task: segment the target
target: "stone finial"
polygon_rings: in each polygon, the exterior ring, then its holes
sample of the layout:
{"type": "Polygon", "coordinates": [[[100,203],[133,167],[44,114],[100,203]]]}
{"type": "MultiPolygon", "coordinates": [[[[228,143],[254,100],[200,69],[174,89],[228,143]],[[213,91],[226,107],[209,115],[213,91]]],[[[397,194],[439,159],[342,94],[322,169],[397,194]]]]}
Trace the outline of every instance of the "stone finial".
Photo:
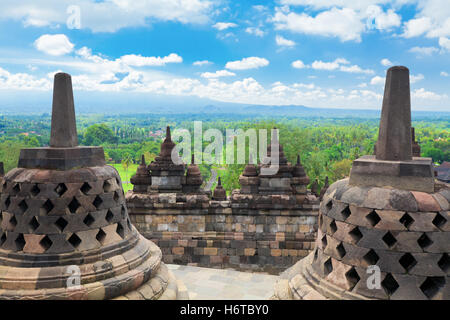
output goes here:
{"type": "Polygon", "coordinates": [[[148,169],[147,168],[144,155],[142,155],[141,162],[137,169],[136,174],[131,177],[130,180],[133,185],[133,191],[136,192],[146,192],[148,188],[151,184],[151,176],[148,169]]]}
{"type": "Polygon", "coordinates": [[[243,172],[243,176],[257,176],[258,174],[256,166],[253,163],[253,159],[251,154],[249,154],[249,161],[248,163],[245,167],[243,172]]]}
{"type": "Polygon", "coordinates": [[[170,128],[168,125],[166,128],[166,139],[167,141],[171,141],[171,133],[170,128]]]}
{"type": "Polygon", "coordinates": [[[160,156],[164,158],[170,158],[171,156],[172,151],[175,146],[175,144],[171,139],[171,133],[170,128],[171,127],[167,126],[166,131],[166,137],[161,146],[160,156]]]}
{"type": "MultiPolygon", "coordinates": [[[[306,177],[306,173],[301,163],[300,156],[298,153],[297,157],[297,161],[295,166],[294,167],[293,172],[293,176],[296,177],[306,177]]],[[[310,183],[309,182],[309,179],[308,181],[306,184],[310,183]]]]}
{"type": "Polygon", "coordinates": [[[319,180],[315,179],[312,184],[311,187],[311,193],[317,196],[319,196],[318,187],[318,181],[319,180]]]}
{"type": "Polygon", "coordinates": [[[388,69],[386,79],[380,124],[379,133],[376,150],[376,160],[383,160],[403,161],[412,160],[411,133],[411,114],[410,91],[409,72],[408,68],[401,66],[395,66],[388,69]]]}
{"type": "Polygon", "coordinates": [[[219,175],[218,179],[218,183],[214,191],[213,196],[213,200],[219,201],[223,201],[226,200],[226,191],[223,187],[221,183],[221,178],[219,175]]]}
{"type": "Polygon", "coordinates": [[[50,147],[59,148],[76,147],[78,144],[73,94],[71,76],[66,73],[57,73],[54,78],[53,102],[52,109],[51,135],[50,140],[50,147]]]}

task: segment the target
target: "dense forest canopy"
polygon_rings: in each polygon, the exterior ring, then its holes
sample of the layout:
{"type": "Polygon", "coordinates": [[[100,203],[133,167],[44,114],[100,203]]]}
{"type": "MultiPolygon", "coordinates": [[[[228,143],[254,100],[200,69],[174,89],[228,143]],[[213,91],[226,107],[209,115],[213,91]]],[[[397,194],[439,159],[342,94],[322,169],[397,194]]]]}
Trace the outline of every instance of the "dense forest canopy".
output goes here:
{"type": "MultiPolygon", "coordinates": [[[[99,145],[104,147],[106,158],[109,163],[123,166],[125,174],[122,178],[126,182],[134,172],[128,172],[132,165],[138,163],[143,154],[149,163],[159,153],[160,145],[165,135],[165,128],[168,124],[173,130],[186,129],[193,133],[195,121],[202,121],[203,132],[211,128],[217,129],[225,136],[227,129],[266,129],[268,133],[274,126],[280,130],[280,140],[289,161],[295,163],[298,153],[311,181],[318,180],[320,188],[328,175],[330,183],[348,176],[352,161],[362,155],[372,154],[378,131],[379,119],[375,117],[371,118],[345,117],[334,118],[318,117],[301,118],[297,117],[265,117],[219,114],[204,114],[172,114],[167,118],[160,115],[145,114],[131,115],[78,115],[77,120],[79,144],[84,145],[99,145]]],[[[26,116],[0,116],[0,161],[5,162],[5,171],[16,167],[19,154],[21,148],[47,146],[49,142],[51,116],[47,114],[26,116]]],[[[450,160],[450,116],[440,117],[416,117],[413,121],[416,133],[416,139],[422,148],[422,156],[431,157],[436,164],[450,160]]],[[[221,177],[227,192],[239,187],[238,178],[244,168],[244,164],[227,164],[216,163],[199,165],[206,182],[214,169],[221,177]]],[[[203,141],[203,150],[211,142],[203,141]]],[[[228,147],[225,142],[223,148],[228,147]]]]}

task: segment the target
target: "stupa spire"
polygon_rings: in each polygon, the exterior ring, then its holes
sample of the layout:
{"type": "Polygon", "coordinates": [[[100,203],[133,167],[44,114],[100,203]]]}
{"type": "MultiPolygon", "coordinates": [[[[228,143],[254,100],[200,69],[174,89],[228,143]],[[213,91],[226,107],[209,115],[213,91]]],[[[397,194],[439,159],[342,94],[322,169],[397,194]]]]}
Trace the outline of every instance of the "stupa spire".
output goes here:
{"type": "Polygon", "coordinates": [[[388,69],[386,79],[380,124],[379,133],[376,150],[376,160],[385,160],[404,161],[412,159],[411,138],[411,113],[410,90],[409,69],[402,66],[396,66],[388,69]]]}
{"type": "Polygon", "coordinates": [[[78,146],[78,142],[76,124],[71,76],[66,73],[57,73],[54,77],[54,85],[53,96],[51,128],[50,147],[58,148],[61,147],[74,147],[78,146]]]}

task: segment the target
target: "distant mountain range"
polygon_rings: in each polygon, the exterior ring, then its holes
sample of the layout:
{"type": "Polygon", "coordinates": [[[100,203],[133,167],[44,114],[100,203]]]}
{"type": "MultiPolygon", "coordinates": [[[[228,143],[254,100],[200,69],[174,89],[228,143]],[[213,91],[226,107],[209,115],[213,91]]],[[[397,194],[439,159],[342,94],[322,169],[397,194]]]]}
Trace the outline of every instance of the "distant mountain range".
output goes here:
{"type": "MultiPolygon", "coordinates": [[[[170,97],[163,95],[150,96],[131,92],[125,96],[114,93],[102,93],[91,92],[75,95],[76,113],[112,114],[130,114],[143,113],[169,115],[174,114],[207,114],[216,115],[225,114],[240,115],[266,117],[313,117],[336,118],[379,118],[381,109],[364,109],[312,108],[300,105],[286,105],[282,106],[241,104],[215,101],[193,97],[170,97]]],[[[39,114],[51,112],[52,96],[47,92],[41,92],[30,94],[20,92],[0,96],[0,115],[17,114],[39,114]]],[[[426,118],[450,120],[450,112],[430,111],[413,111],[413,118],[426,118]]]]}

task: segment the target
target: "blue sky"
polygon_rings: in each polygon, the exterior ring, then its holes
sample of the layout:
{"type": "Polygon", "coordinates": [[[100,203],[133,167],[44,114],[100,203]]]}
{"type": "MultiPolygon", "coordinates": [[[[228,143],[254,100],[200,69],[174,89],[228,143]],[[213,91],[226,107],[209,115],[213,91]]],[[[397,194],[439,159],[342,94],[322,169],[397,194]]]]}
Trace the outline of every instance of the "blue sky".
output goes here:
{"type": "Polygon", "coordinates": [[[126,103],[128,94],[138,94],[144,99],[149,100],[157,96],[169,99],[191,98],[247,104],[294,105],[341,108],[381,108],[385,72],[390,65],[405,65],[410,69],[412,105],[413,109],[450,111],[450,8],[448,0],[363,0],[359,1],[329,0],[228,1],[222,0],[71,0],[2,0],[0,10],[0,99],[20,98],[26,92],[27,97],[35,95],[37,100],[52,89],[52,78],[55,72],[62,71],[72,74],[74,87],[79,96],[95,93],[99,103],[112,92],[126,103]]]}

